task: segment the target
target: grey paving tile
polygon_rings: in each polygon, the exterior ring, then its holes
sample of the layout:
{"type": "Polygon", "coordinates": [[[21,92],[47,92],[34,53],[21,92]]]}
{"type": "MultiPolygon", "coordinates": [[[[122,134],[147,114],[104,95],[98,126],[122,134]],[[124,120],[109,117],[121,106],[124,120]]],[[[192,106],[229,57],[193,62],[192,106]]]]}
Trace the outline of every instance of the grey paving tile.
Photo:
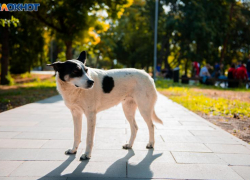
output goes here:
{"type": "MultiPolygon", "coordinates": [[[[70,177],[66,180],[150,180],[148,179],[141,179],[141,178],[139,179],[135,178],[137,179],[133,178],[125,178],[117,177],[119,178],[107,177],[101,177],[97,178],[99,177],[94,178],[90,177],[84,177],[78,178],[76,177],[72,178],[70,177]]],[[[160,180],[162,179],[157,179],[160,180]]]]}
{"type": "Polygon", "coordinates": [[[169,126],[171,127],[165,126],[159,126],[161,125],[157,126],[157,129],[161,129],[172,130],[170,129],[175,130],[215,130],[211,127],[207,126],[169,126]]]}
{"type": "Polygon", "coordinates": [[[69,177],[103,177],[101,178],[108,177],[126,177],[126,162],[117,160],[116,162],[75,162],[71,163],[69,167],[63,171],[62,175],[69,177]]]}
{"type": "Polygon", "coordinates": [[[0,180],[67,180],[67,177],[0,177],[0,180]]]}
{"type": "Polygon", "coordinates": [[[84,162],[77,161],[72,161],[74,162],[68,161],[29,161],[25,162],[10,174],[10,176],[27,177],[37,176],[56,177],[112,177],[126,177],[126,162],[117,160],[119,161],[113,162],[94,162],[82,161],[84,162]]]}
{"type": "Polygon", "coordinates": [[[61,174],[57,171],[60,171],[60,169],[57,170],[56,168],[57,168],[64,163],[66,165],[70,164],[72,162],[70,161],[26,161],[16,169],[8,176],[13,177],[38,177],[36,176],[40,177],[45,176],[45,175],[50,173],[56,176],[58,176],[61,174]]]}
{"type": "MultiPolygon", "coordinates": [[[[180,151],[197,152],[213,152],[203,144],[201,143],[171,143],[173,142],[158,143],[156,142],[154,149],[157,150],[175,151],[180,151]]],[[[146,144],[147,143],[145,143],[138,142],[134,144],[133,149],[138,150],[145,150],[146,144]]]]}
{"type": "Polygon", "coordinates": [[[27,127],[34,126],[40,122],[38,121],[34,121],[30,122],[32,121],[25,121],[27,122],[23,121],[19,122],[21,121],[0,121],[0,126],[3,127],[7,126],[7,127],[11,126],[12,127],[20,126],[21,127],[27,127]]]}
{"type": "Polygon", "coordinates": [[[246,180],[249,180],[250,178],[250,167],[242,166],[232,166],[231,168],[239,174],[240,176],[246,180]]]}
{"type": "Polygon", "coordinates": [[[122,146],[128,142],[124,140],[123,142],[111,142],[109,143],[101,141],[95,141],[93,148],[93,149],[102,150],[100,149],[107,150],[118,150],[122,149],[122,146]]]}
{"type": "Polygon", "coordinates": [[[241,144],[240,142],[235,140],[235,139],[229,137],[223,136],[208,137],[204,136],[196,136],[199,140],[200,138],[200,142],[205,143],[221,144],[241,144]]]}
{"type": "MultiPolygon", "coordinates": [[[[58,149],[59,148],[63,148],[67,149],[72,148],[73,144],[73,140],[47,140],[47,142],[43,144],[44,145],[40,148],[54,148],[58,149]]],[[[85,147],[85,142],[81,142],[79,146],[79,148],[81,148],[85,147]]]]}
{"type": "Polygon", "coordinates": [[[187,143],[197,143],[201,142],[197,137],[191,136],[184,136],[168,135],[162,135],[163,138],[166,143],[170,142],[174,142],[178,143],[182,142],[187,143]]]}
{"type": "Polygon", "coordinates": [[[73,132],[56,133],[41,133],[37,132],[39,133],[33,132],[24,132],[19,134],[12,138],[17,139],[37,139],[41,140],[39,139],[49,140],[54,139],[52,140],[61,139],[70,140],[74,139],[73,132]]]}
{"type": "Polygon", "coordinates": [[[52,161],[67,160],[72,160],[74,159],[79,160],[82,153],[82,149],[78,149],[78,151],[76,155],[71,155],[70,157],[64,153],[67,149],[66,148],[64,149],[0,149],[0,161],[8,161],[6,160],[13,161],[21,161],[19,160],[28,161],[35,161],[40,160],[40,161],[44,160],[44,161],[48,160],[52,161]]]}
{"type": "Polygon", "coordinates": [[[239,180],[243,179],[240,176],[229,167],[224,165],[214,165],[206,164],[208,165],[200,164],[169,164],[161,162],[157,162],[159,163],[146,164],[138,163],[129,163],[128,168],[128,177],[131,178],[153,178],[186,179],[206,179],[235,180],[235,179],[239,180]]]}
{"type": "Polygon", "coordinates": [[[47,142],[47,140],[30,140],[14,139],[0,139],[0,148],[40,148],[41,146],[47,142]]]}
{"type": "Polygon", "coordinates": [[[134,151],[134,155],[130,158],[127,160],[130,162],[150,163],[155,162],[155,163],[159,162],[172,163],[176,163],[173,157],[169,151],[150,150],[141,151],[137,150],[136,150],[134,151]]]}
{"type": "Polygon", "coordinates": [[[208,131],[204,130],[206,131],[202,130],[191,130],[190,132],[195,136],[200,136],[213,137],[217,137],[226,136],[225,133],[222,132],[217,130],[211,131],[210,130],[208,131]]]}
{"type": "Polygon", "coordinates": [[[0,177],[0,180],[67,180],[67,177],[0,177]]]}
{"type": "Polygon", "coordinates": [[[36,123],[36,127],[73,127],[73,121],[71,122],[66,122],[62,121],[60,122],[41,122],[37,124],[36,123]]]}
{"type": "Polygon", "coordinates": [[[157,130],[156,132],[160,134],[161,135],[165,135],[166,136],[170,135],[179,136],[195,136],[187,130],[157,130]]]}
{"type": "Polygon", "coordinates": [[[205,122],[197,121],[180,121],[181,124],[185,126],[209,126],[209,124],[205,122]]]}
{"type": "Polygon", "coordinates": [[[0,132],[0,139],[9,139],[21,133],[19,132],[0,132]]]}
{"type": "Polygon", "coordinates": [[[220,144],[206,144],[206,146],[214,152],[219,153],[225,153],[242,154],[250,154],[250,149],[249,149],[242,145],[236,145],[220,144]]]}
{"type": "Polygon", "coordinates": [[[250,166],[250,154],[223,154],[217,153],[216,155],[226,162],[230,165],[245,165],[250,166]]]}
{"type": "Polygon", "coordinates": [[[0,131],[4,132],[8,131],[9,132],[45,132],[43,133],[50,132],[58,132],[63,128],[53,127],[31,127],[33,128],[27,127],[0,127],[0,131]]]}
{"type": "MultiPolygon", "coordinates": [[[[142,133],[138,133],[136,137],[135,142],[148,142],[149,140],[149,136],[148,131],[147,133],[143,133],[142,135],[142,133]]],[[[161,136],[159,135],[155,135],[155,140],[157,143],[161,143],[164,142],[161,136]]],[[[129,141],[130,137],[130,131],[127,135],[125,140],[129,141]]]]}
{"type": "Polygon", "coordinates": [[[20,161],[0,161],[0,176],[7,176],[14,170],[24,162],[20,161]]]}
{"type": "Polygon", "coordinates": [[[116,149],[112,150],[94,149],[92,153],[92,158],[91,156],[90,162],[114,162],[118,160],[126,162],[128,159],[136,154],[133,150],[126,150],[122,149],[118,150],[116,149]]]}
{"type": "Polygon", "coordinates": [[[222,164],[226,165],[228,164],[213,153],[202,153],[184,152],[172,152],[173,155],[177,163],[188,164],[222,164]]]}

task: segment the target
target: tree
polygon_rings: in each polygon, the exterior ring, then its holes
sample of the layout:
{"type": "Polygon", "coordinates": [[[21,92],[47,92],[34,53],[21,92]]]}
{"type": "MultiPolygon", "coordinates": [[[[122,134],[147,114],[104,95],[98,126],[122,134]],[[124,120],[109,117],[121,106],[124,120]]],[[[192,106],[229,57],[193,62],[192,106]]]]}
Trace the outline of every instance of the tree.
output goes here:
{"type": "Polygon", "coordinates": [[[38,12],[31,13],[31,16],[35,16],[37,20],[38,20],[54,30],[59,38],[62,39],[65,44],[66,48],[66,59],[72,59],[73,56],[72,51],[72,47],[73,43],[76,39],[83,31],[87,31],[91,28],[98,30],[99,26],[96,26],[96,21],[98,21],[97,17],[96,12],[101,11],[106,11],[111,19],[115,19],[119,17],[124,9],[124,8],[129,6],[132,0],[119,0],[115,1],[107,0],[93,0],[89,1],[87,0],[83,1],[71,0],[64,0],[56,1],[46,0],[40,2],[40,8],[38,12]]]}
{"type": "Polygon", "coordinates": [[[9,81],[7,77],[8,76],[9,60],[10,47],[9,42],[10,30],[9,30],[12,25],[16,27],[19,21],[15,18],[8,12],[4,12],[0,14],[0,34],[2,35],[1,38],[2,49],[1,68],[1,84],[4,85],[9,84],[9,81]]]}

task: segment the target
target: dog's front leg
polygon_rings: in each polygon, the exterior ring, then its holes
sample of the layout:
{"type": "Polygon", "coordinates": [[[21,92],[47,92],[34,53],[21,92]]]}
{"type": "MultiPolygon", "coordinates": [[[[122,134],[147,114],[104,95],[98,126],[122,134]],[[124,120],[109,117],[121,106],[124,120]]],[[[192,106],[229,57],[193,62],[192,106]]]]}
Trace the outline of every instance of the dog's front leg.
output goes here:
{"type": "Polygon", "coordinates": [[[87,120],[87,131],[86,148],[85,152],[80,158],[80,160],[85,160],[90,159],[93,146],[94,136],[95,132],[96,120],[96,113],[89,113],[91,114],[86,114],[87,120]]]}
{"type": "Polygon", "coordinates": [[[78,148],[81,141],[81,137],[82,125],[82,112],[77,110],[71,110],[71,112],[73,117],[74,129],[74,142],[73,147],[72,149],[68,149],[65,153],[66,154],[76,154],[78,148]]]}

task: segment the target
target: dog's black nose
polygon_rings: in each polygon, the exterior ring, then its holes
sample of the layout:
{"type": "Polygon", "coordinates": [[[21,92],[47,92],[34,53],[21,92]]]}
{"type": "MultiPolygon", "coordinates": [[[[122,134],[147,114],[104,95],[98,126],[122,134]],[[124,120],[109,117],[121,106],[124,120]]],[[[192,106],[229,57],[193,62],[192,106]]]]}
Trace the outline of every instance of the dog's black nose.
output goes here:
{"type": "Polygon", "coordinates": [[[87,82],[89,87],[93,85],[94,83],[94,81],[92,80],[88,80],[87,82]]]}

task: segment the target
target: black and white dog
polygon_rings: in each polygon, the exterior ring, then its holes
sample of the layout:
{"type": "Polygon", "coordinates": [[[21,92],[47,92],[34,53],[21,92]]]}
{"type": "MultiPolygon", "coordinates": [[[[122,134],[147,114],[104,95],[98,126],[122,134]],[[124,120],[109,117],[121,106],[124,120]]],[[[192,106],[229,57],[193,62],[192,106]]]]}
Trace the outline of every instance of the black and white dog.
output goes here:
{"type": "Polygon", "coordinates": [[[128,144],[123,145],[124,150],[132,148],[138,129],[135,119],[135,115],[137,106],[148,127],[149,131],[149,142],[145,148],[154,148],[154,125],[152,120],[162,124],[162,121],[156,116],[154,108],[157,97],[157,93],[155,87],[153,79],[144,71],[130,68],[128,69],[123,69],[103,70],[91,68],[85,66],[86,60],[86,53],[84,50],[77,60],[68,60],[65,62],[57,62],[48,65],[53,67],[56,72],[56,77],[57,89],[62,96],[66,105],[71,111],[74,123],[74,141],[73,148],[66,151],[65,154],[75,154],[81,141],[82,119],[83,112],[86,116],[87,120],[87,136],[85,153],[81,156],[80,160],[90,159],[93,146],[96,122],[96,114],[99,112],[114,106],[121,102],[124,113],[130,125],[131,131],[131,136],[128,144]]]}

